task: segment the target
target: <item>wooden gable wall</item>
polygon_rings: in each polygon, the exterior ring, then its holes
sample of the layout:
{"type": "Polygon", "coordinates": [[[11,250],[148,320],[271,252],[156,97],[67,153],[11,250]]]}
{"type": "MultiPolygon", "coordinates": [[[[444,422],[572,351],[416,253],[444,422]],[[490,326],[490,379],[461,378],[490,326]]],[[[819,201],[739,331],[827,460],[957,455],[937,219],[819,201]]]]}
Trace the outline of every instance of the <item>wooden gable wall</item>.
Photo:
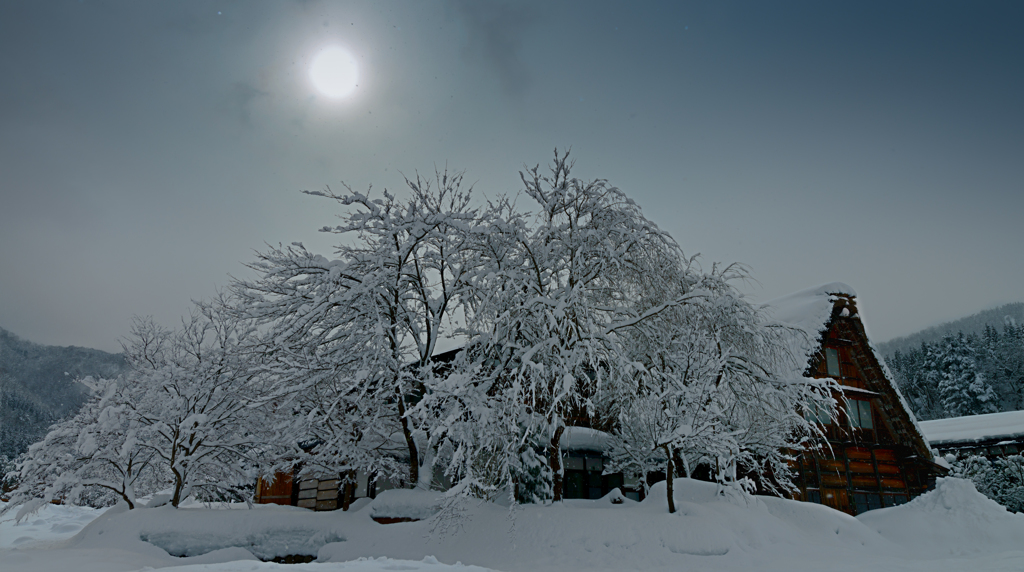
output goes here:
{"type": "Polygon", "coordinates": [[[901,504],[926,491],[943,470],[933,463],[930,449],[900,399],[869,343],[852,296],[837,295],[831,318],[821,335],[820,350],[810,361],[806,375],[813,377],[833,377],[842,385],[843,393],[835,396],[840,403],[839,418],[823,426],[827,441],[820,447],[799,452],[794,466],[800,499],[824,504],[853,515],[876,508],[901,504]],[[836,360],[830,373],[828,354],[831,350],[836,360]],[[861,420],[866,411],[870,411],[869,420],[861,420]]]}

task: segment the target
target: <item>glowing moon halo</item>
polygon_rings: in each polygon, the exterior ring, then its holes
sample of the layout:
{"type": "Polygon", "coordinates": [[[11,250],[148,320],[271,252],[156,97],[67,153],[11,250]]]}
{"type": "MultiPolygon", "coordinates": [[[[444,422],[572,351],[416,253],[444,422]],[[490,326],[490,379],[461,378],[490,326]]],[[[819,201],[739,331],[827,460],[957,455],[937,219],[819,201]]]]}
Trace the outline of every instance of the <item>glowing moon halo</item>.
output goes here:
{"type": "Polygon", "coordinates": [[[339,47],[332,47],[324,50],[315,57],[310,68],[310,76],[313,84],[320,93],[329,97],[340,98],[350,95],[356,89],[358,78],[358,70],[355,58],[347,51],[339,47]]]}

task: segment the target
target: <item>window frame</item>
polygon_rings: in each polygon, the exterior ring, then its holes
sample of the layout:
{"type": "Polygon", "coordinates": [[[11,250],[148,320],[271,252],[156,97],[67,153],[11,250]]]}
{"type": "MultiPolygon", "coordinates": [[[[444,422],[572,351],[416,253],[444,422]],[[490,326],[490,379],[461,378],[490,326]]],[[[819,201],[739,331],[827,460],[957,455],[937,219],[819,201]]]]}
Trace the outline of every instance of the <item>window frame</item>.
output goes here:
{"type": "Polygon", "coordinates": [[[838,348],[825,348],[826,375],[839,380],[842,376],[842,372],[839,352],[838,348]]]}
{"type": "Polygon", "coordinates": [[[870,430],[874,430],[873,416],[871,404],[870,400],[865,400],[846,398],[846,413],[849,425],[855,429],[870,430]],[[868,422],[865,424],[865,417],[868,422]]]}

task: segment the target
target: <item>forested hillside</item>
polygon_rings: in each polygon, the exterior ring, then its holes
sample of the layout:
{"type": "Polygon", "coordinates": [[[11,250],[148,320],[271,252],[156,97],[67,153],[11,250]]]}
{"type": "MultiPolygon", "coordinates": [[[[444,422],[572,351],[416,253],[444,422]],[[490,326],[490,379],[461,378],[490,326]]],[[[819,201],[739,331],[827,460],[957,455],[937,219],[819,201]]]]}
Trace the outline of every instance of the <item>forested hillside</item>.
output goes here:
{"type": "Polygon", "coordinates": [[[970,316],[928,328],[906,336],[900,337],[878,344],[879,351],[886,356],[894,355],[897,351],[905,353],[911,350],[919,349],[922,343],[932,344],[941,341],[946,335],[959,333],[981,335],[987,326],[1000,328],[1006,323],[1024,325],[1024,302],[1019,302],[1004,305],[994,309],[982,311],[970,316]]]}
{"type": "Polygon", "coordinates": [[[1024,325],[1012,319],[1001,320],[1003,326],[984,325],[979,333],[959,331],[946,333],[942,338],[932,342],[921,341],[918,346],[886,355],[886,360],[904,394],[919,419],[924,420],[1024,409],[1024,325]]]}
{"type": "Polygon", "coordinates": [[[87,376],[116,377],[126,365],[123,356],[89,348],[49,346],[37,344],[22,339],[0,327],[0,456],[12,458],[26,450],[30,444],[40,439],[52,423],[78,410],[87,397],[88,389],[74,380],[87,376]]]}

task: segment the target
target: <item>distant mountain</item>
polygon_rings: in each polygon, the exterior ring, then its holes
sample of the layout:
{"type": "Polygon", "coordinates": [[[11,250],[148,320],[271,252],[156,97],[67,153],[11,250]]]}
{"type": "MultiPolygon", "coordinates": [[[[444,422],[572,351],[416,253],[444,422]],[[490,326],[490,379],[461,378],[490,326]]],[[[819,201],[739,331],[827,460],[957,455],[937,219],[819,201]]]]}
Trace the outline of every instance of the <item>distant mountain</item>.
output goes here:
{"type": "Polygon", "coordinates": [[[987,324],[1001,330],[1006,321],[1012,320],[1017,326],[1024,325],[1024,303],[1019,302],[1004,305],[994,309],[982,311],[967,317],[928,328],[907,336],[895,338],[886,342],[877,344],[878,350],[885,356],[891,356],[897,351],[903,352],[920,347],[922,342],[933,343],[940,340],[947,334],[955,334],[960,331],[966,334],[981,334],[987,324]]]}
{"type": "Polygon", "coordinates": [[[123,356],[93,349],[70,346],[66,347],[40,345],[22,339],[10,332],[0,328],[0,456],[15,457],[44,435],[51,424],[78,411],[89,395],[89,390],[75,379],[89,376],[100,377],[117,377],[126,367],[123,356]]]}

